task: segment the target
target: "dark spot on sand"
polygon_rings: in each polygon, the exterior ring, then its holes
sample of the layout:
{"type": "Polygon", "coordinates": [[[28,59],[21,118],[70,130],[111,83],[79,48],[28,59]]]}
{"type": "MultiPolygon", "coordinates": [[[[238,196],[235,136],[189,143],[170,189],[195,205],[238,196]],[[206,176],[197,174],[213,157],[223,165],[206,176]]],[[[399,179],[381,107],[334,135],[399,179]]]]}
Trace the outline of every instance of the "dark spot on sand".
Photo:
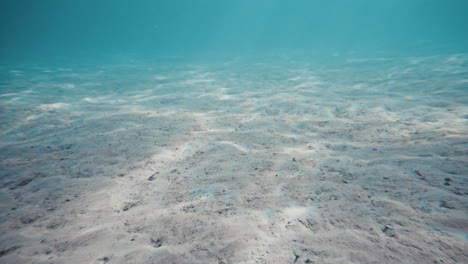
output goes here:
{"type": "Polygon", "coordinates": [[[427,178],[418,170],[413,171],[416,173],[414,174],[417,174],[421,179],[425,180],[427,178]]]}
{"type": "Polygon", "coordinates": [[[381,229],[388,237],[396,237],[395,229],[393,227],[386,225],[381,229]]]}
{"type": "Polygon", "coordinates": [[[59,150],[68,150],[70,149],[75,145],[71,144],[66,144],[58,146],[59,150]]]}
{"type": "Polygon", "coordinates": [[[7,248],[5,248],[0,251],[0,257],[2,257],[9,254],[22,247],[22,245],[17,245],[7,248]]]}
{"type": "Polygon", "coordinates": [[[25,216],[20,218],[20,222],[23,224],[29,224],[34,222],[38,217],[35,217],[25,216]]]}
{"type": "Polygon", "coordinates": [[[57,229],[65,224],[64,223],[62,220],[63,219],[53,219],[53,220],[49,222],[46,226],[47,229],[57,229]]]}
{"type": "Polygon", "coordinates": [[[462,189],[458,188],[455,188],[452,192],[457,195],[461,195],[468,194],[468,192],[463,192],[462,189]]]}
{"type": "Polygon", "coordinates": [[[295,256],[294,263],[296,263],[300,257],[298,254],[294,253],[295,256]]]}
{"type": "Polygon", "coordinates": [[[158,248],[162,246],[163,244],[163,239],[161,238],[156,238],[158,239],[151,238],[151,245],[152,243],[153,247],[158,248]]]}
{"type": "Polygon", "coordinates": [[[121,210],[126,211],[127,211],[133,207],[137,205],[137,203],[125,203],[123,209],[121,210]]]}
{"type": "MultiPolygon", "coordinates": [[[[156,177],[157,174],[158,176],[159,172],[156,172],[148,178],[149,181],[153,181],[156,177]]],[[[177,171],[176,169],[175,171],[177,171]]]]}
{"type": "MultiPolygon", "coordinates": [[[[303,219],[298,219],[298,223],[299,222],[306,228],[313,232],[317,232],[319,231],[319,227],[317,222],[312,219],[308,219],[302,220],[303,219]]],[[[288,223],[289,225],[289,222],[288,223]]]]}
{"type": "Polygon", "coordinates": [[[444,184],[446,186],[450,186],[450,182],[452,182],[452,179],[448,177],[447,177],[443,180],[445,181],[444,184]]]}
{"type": "Polygon", "coordinates": [[[440,206],[448,209],[455,209],[455,207],[450,205],[447,201],[440,201],[440,206]]]}
{"type": "Polygon", "coordinates": [[[106,256],[97,260],[99,261],[103,261],[105,263],[109,262],[110,258],[106,256]]]}
{"type": "Polygon", "coordinates": [[[10,189],[12,190],[18,188],[18,187],[22,187],[27,185],[34,180],[32,179],[34,178],[28,178],[30,179],[25,179],[18,182],[16,185],[9,188],[10,189]]]}

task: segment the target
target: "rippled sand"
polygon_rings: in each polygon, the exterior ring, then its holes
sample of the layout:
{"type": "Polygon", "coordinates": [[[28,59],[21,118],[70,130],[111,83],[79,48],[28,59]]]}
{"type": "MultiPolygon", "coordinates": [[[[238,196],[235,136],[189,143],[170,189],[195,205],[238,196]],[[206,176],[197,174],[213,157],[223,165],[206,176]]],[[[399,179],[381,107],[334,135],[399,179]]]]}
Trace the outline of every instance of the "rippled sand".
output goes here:
{"type": "Polygon", "coordinates": [[[0,80],[0,263],[415,263],[468,263],[468,55],[459,55],[417,58],[352,60],[332,65],[314,65],[304,60],[238,60],[208,64],[172,62],[140,62],[100,65],[84,64],[50,67],[30,65],[1,67],[0,80]]]}

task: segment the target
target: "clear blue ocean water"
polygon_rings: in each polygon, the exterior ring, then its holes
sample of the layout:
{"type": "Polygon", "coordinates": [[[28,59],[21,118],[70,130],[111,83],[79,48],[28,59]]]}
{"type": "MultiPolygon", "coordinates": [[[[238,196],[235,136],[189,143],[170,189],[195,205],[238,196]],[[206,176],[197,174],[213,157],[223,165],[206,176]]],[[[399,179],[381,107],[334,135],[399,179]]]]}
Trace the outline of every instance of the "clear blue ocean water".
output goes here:
{"type": "Polygon", "coordinates": [[[384,0],[380,1],[360,0],[353,1],[343,0],[245,0],[227,1],[205,0],[185,0],[129,1],[125,0],[73,1],[47,0],[42,1],[24,0],[3,0],[0,4],[0,57],[2,61],[53,60],[59,58],[97,58],[113,56],[166,57],[204,58],[241,56],[291,54],[309,55],[313,58],[396,56],[414,56],[465,53],[468,48],[468,19],[466,15],[468,2],[463,0],[384,0]]]}

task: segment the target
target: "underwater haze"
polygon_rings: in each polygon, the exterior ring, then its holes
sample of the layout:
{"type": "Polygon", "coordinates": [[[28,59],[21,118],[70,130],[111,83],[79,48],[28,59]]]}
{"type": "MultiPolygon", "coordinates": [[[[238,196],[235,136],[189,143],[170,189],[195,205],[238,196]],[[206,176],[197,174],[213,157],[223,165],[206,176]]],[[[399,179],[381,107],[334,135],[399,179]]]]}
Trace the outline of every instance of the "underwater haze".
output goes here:
{"type": "Polygon", "coordinates": [[[0,263],[60,264],[65,263],[241,264],[356,263],[468,263],[468,0],[171,0],[140,1],[112,0],[0,0],[0,263]]]}
{"type": "Polygon", "coordinates": [[[353,1],[341,0],[253,0],[220,1],[210,0],[187,0],[129,1],[125,0],[73,1],[47,0],[43,1],[21,0],[3,0],[0,7],[1,45],[1,58],[37,59],[62,57],[73,58],[84,56],[93,57],[97,56],[128,55],[145,57],[162,56],[242,56],[255,54],[304,53],[319,56],[415,56],[466,52],[468,45],[468,19],[466,15],[468,2],[463,0],[384,0],[380,1],[360,0],[353,1]]]}

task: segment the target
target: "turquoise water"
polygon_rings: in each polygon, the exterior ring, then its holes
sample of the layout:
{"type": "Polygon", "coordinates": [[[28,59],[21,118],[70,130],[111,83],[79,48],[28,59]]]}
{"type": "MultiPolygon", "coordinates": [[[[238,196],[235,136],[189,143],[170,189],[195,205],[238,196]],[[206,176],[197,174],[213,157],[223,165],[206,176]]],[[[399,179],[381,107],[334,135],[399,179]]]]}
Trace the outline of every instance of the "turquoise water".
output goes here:
{"type": "Polygon", "coordinates": [[[386,56],[417,56],[467,52],[468,48],[468,2],[464,0],[384,0],[380,1],[362,0],[351,1],[345,0],[243,0],[229,1],[207,0],[182,0],[132,1],[128,0],[72,1],[48,0],[43,1],[23,0],[3,0],[0,4],[0,56],[2,60],[51,60],[61,58],[97,58],[112,56],[133,56],[146,57],[177,56],[196,58],[228,57],[252,55],[307,54],[317,58],[386,56]]]}

